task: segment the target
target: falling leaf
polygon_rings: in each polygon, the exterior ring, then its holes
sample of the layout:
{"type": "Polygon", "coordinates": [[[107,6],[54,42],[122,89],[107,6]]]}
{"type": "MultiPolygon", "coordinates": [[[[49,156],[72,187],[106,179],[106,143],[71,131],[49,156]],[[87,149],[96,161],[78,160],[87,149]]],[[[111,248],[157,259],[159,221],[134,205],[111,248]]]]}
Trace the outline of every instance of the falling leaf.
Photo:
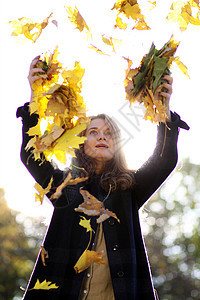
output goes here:
{"type": "Polygon", "coordinates": [[[57,284],[55,284],[50,281],[48,281],[44,280],[44,281],[40,283],[39,279],[38,278],[33,288],[28,290],[45,290],[56,289],[60,287],[55,285],[57,284]]]}
{"type": "Polygon", "coordinates": [[[45,261],[48,257],[48,253],[45,249],[44,246],[41,246],[41,253],[40,251],[41,259],[44,267],[45,265],[46,267],[46,262],[45,261]]]}
{"type": "Polygon", "coordinates": [[[118,11],[118,14],[116,20],[116,24],[114,25],[115,29],[117,27],[120,29],[126,29],[126,23],[123,23],[121,18],[120,17],[121,13],[122,14],[128,19],[130,19],[130,18],[134,21],[135,25],[134,25],[133,29],[142,30],[149,30],[150,28],[147,24],[144,16],[141,12],[141,10],[138,3],[137,4],[137,0],[123,0],[125,1],[118,0],[114,5],[112,9],[113,11],[114,9],[118,11]]]}
{"type": "Polygon", "coordinates": [[[78,208],[75,208],[75,211],[84,213],[85,214],[89,216],[101,216],[97,219],[97,223],[100,223],[111,217],[113,217],[119,222],[120,222],[115,213],[112,212],[107,209],[105,209],[104,204],[104,203],[100,201],[86,190],[83,190],[81,187],[80,192],[84,198],[84,202],[79,205],[78,208]]]}
{"type": "Polygon", "coordinates": [[[200,25],[200,7],[198,1],[195,1],[191,0],[186,2],[184,1],[175,1],[172,3],[170,11],[167,17],[167,20],[170,21],[177,23],[178,23],[179,26],[181,31],[185,31],[187,28],[189,24],[196,25],[196,26],[200,25]],[[196,14],[195,16],[192,8],[196,8],[197,9],[196,14]]]}
{"type": "Polygon", "coordinates": [[[74,268],[77,274],[85,270],[93,263],[101,264],[105,264],[105,262],[102,257],[103,253],[101,252],[92,251],[88,250],[85,250],[79,259],[74,267],[74,268]]]}
{"type": "Polygon", "coordinates": [[[68,16],[70,20],[73,24],[75,24],[77,29],[82,32],[85,28],[87,31],[91,31],[90,30],[87,24],[77,8],[76,6],[74,9],[72,7],[68,7],[66,8],[68,15],[68,16]]]}
{"type": "Polygon", "coordinates": [[[79,225],[80,225],[85,228],[87,232],[93,232],[95,231],[91,228],[90,219],[89,220],[84,217],[85,216],[80,216],[81,220],[80,219],[79,225]]]}
{"type": "Polygon", "coordinates": [[[117,28],[121,29],[125,30],[127,27],[127,23],[125,23],[122,21],[122,17],[121,19],[118,15],[118,18],[117,16],[115,22],[116,20],[116,25],[115,23],[114,28],[115,28],[119,27],[117,28]]]}
{"type": "Polygon", "coordinates": [[[30,19],[25,17],[19,18],[18,20],[12,21],[9,22],[14,29],[14,30],[11,35],[14,36],[23,35],[28,39],[32,40],[35,43],[40,36],[44,28],[48,25],[50,17],[51,18],[53,14],[52,12],[48,17],[43,20],[42,23],[38,23],[34,22],[30,19]]]}
{"type": "Polygon", "coordinates": [[[100,212],[100,216],[97,220],[97,223],[101,223],[108,219],[108,218],[112,217],[115,218],[120,224],[120,221],[117,217],[115,213],[112,212],[107,209],[106,210],[103,206],[103,208],[101,208],[100,212]]]}
{"type": "Polygon", "coordinates": [[[91,44],[89,45],[89,49],[95,50],[98,54],[105,55],[109,55],[107,54],[103,51],[97,47],[91,44]]]}
{"type": "Polygon", "coordinates": [[[84,202],[77,207],[79,208],[75,208],[75,211],[80,212],[82,212],[86,214],[87,215],[92,216],[96,216],[100,215],[100,210],[103,206],[103,203],[96,198],[92,195],[86,190],[80,189],[80,192],[84,199],[84,202]]]}
{"type": "Polygon", "coordinates": [[[62,191],[66,186],[71,185],[75,185],[79,183],[87,180],[89,178],[87,177],[80,178],[80,177],[73,179],[71,179],[72,177],[70,172],[68,175],[62,183],[63,184],[59,185],[56,189],[56,191],[51,197],[51,199],[57,199],[62,195],[62,191]]]}
{"type": "Polygon", "coordinates": [[[190,78],[188,74],[188,70],[186,66],[181,62],[179,57],[175,57],[174,61],[183,73],[183,74],[189,78],[190,78]]]}
{"type": "Polygon", "coordinates": [[[48,185],[44,190],[41,185],[37,183],[34,186],[34,187],[37,191],[39,193],[35,193],[35,201],[39,201],[42,205],[43,201],[43,199],[46,194],[49,193],[52,185],[53,180],[53,176],[48,184],[48,185]]]}

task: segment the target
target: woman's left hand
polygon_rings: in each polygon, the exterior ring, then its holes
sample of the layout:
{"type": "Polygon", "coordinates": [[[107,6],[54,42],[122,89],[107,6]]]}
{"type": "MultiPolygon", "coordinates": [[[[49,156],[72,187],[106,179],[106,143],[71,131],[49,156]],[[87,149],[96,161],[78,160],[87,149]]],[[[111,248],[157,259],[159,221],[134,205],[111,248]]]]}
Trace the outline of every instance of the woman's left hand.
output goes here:
{"type": "Polygon", "coordinates": [[[157,89],[154,94],[154,98],[157,100],[162,100],[162,97],[166,98],[165,99],[165,104],[167,116],[167,121],[171,121],[170,104],[169,106],[170,99],[172,92],[172,87],[173,79],[172,77],[168,75],[164,75],[162,78],[166,80],[166,82],[162,83],[157,89]]]}

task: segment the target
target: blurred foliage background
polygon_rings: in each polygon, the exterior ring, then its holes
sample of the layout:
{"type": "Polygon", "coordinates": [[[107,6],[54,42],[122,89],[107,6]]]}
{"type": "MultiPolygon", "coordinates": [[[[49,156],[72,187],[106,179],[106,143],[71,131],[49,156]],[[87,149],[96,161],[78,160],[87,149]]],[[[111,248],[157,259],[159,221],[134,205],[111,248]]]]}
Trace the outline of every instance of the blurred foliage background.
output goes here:
{"type": "MultiPolygon", "coordinates": [[[[160,300],[200,300],[200,218],[199,220],[200,212],[200,166],[191,163],[187,159],[176,167],[176,169],[170,176],[166,182],[144,207],[141,213],[142,227],[148,254],[152,270],[155,287],[157,289],[160,300]]],[[[43,219],[25,217],[9,208],[6,202],[3,189],[0,189],[0,238],[1,242],[0,253],[0,300],[17,300],[22,298],[23,293],[20,289],[21,286],[25,287],[31,273],[46,230],[46,226],[43,219]]]]}

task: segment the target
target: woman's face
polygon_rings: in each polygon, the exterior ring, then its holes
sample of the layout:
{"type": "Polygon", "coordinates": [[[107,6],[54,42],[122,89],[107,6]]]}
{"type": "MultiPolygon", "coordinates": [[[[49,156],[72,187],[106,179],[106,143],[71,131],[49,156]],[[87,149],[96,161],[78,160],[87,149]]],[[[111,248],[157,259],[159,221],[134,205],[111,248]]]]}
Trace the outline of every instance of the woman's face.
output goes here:
{"type": "Polygon", "coordinates": [[[114,155],[114,142],[109,127],[106,125],[105,120],[98,118],[93,120],[92,120],[90,124],[87,128],[86,131],[86,135],[87,139],[84,144],[84,150],[85,154],[92,158],[94,158],[97,162],[98,163],[103,165],[105,162],[112,159],[114,155]]]}

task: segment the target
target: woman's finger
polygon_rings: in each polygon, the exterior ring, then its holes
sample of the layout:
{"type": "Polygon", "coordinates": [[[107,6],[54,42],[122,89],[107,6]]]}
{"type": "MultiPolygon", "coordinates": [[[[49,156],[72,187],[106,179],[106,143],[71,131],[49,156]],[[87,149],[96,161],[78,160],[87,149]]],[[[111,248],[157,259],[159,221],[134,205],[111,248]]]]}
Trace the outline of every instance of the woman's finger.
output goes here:
{"type": "Polygon", "coordinates": [[[46,79],[47,77],[47,76],[45,73],[44,75],[40,74],[41,75],[29,76],[28,75],[28,79],[31,86],[32,86],[32,84],[36,81],[40,79],[46,79]]]}
{"type": "Polygon", "coordinates": [[[34,69],[30,69],[29,74],[30,76],[34,76],[34,74],[39,73],[45,73],[45,71],[41,68],[32,68],[34,69]]]}
{"type": "Polygon", "coordinates": [[[40,55],[39,55],[35,57],[32,61],[30,65],[30,69],[34,68],[39,59],[40,59],[40,55]]]}

